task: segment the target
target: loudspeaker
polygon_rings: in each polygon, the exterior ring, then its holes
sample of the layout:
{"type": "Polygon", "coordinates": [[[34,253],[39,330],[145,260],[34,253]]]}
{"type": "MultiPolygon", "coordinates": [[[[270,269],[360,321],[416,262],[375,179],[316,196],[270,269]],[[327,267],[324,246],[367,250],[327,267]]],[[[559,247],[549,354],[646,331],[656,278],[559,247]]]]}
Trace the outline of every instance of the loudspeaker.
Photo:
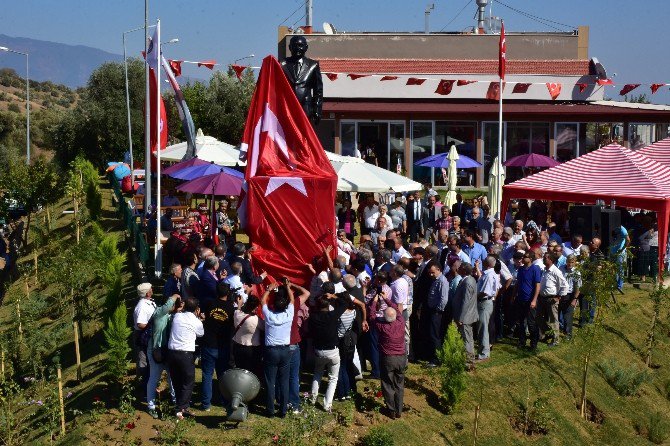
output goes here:
{"type": "Polygon", "coordinates": [[[612,231],[621,226],[621,211],[613,209],[601,209],[601,219],[600,232],[602,241],[601,250],[605,253],[616,237],[612,237],[612,231]]]}
{"type": "Polygon", "coordinates": [[[600,235],[601,218],[601,207],[597,206],[575,205],[570,208],[569,226],[571,235],[578,234],[582,235],[584,244],[588,242],[595,236],[600,235]]]}

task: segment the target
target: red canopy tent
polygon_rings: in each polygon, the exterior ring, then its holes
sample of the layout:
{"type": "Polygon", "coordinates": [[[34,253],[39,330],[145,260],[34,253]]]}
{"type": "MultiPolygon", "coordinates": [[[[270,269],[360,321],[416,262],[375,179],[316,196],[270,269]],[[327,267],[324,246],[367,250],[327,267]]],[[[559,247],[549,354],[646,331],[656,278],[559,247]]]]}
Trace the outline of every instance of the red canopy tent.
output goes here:
{"type": "Polygon", "coordinates": [[[657,161],[665,166],[670,167],[670,138],[667,138],[635,151],[657,161]]]}
{"type": "Polygon", "coordinates": [[[614,199],[618,205],[633,208],[641,208],[657,212],[658,217],[659,255],[659,273],[663,268],[663,262],[665,255],[665,241],[668,235],[668,224],[670,217],[670,167],[664,165],[639,153],[616,144],[612,144],[562,164],[504,186],[501,209],[507,209],[511,199],[518,198],[590,203],[600,200],[607,202],[614,199]]]}

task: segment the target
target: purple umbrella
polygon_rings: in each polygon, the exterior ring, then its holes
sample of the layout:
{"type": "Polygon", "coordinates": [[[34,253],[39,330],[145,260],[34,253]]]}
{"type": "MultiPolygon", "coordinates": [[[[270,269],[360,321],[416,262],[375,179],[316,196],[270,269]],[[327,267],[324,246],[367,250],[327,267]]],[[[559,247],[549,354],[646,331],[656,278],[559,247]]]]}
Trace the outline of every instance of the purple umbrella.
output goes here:
{"type": "Polygon", "coordinates": [[[219,196],[228,195],[240,195],[243,180],[243,176],[232,175],[225,170],[231,170],[223,167],[219,167],[219,172],[200,177],[196,179],[187,182],[177,187],[177,190],[199,194],[219,196]]]}
{"type": "Polygon", "coordinates": [[[507,167],[553,167],[558,165],[561,163],[550,157],[534,153],[530,153],[514,157],[505,161],[503,165],[507,167]]]}
{"type": "Polygon", "coordinates": [[[179,162],[163,170],[162,169],[162,174],[168,175],[183,169],[190,167],[203,165],[210,164],[210,163],[196,157],[188,160],[179,162]]]}
{"type": "MultiPolygon", "coordinates": [[[[439,167],[448,168],[450,161],[448,158],[448,153],[439,153],[441,154],[432,155],[414,163],[416,166],[433,167],[439,167]]],[[[459,154],[459,158],[456,162],[456,167],[459,169],[474,168],[483,166],[480,163],[466,156],[459,154]]]]}
{"type": "Polygon", "coordinates": [[[230,168],[217,165],[213,163],[208,163],[205,165],[201,165],[188,167],[169,174],[173,178],[184,180],[193,180],[208,175],[218,173],[222,171],[230,175],[242,178],[244,176],[242,173],[230,168]]]}

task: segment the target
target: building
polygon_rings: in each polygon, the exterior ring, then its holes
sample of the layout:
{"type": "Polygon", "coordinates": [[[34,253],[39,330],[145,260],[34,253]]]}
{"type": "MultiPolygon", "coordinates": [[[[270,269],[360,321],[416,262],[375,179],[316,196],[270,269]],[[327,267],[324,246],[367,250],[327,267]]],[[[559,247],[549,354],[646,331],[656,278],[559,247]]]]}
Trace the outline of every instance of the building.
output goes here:
{"type": "MultiPolygon", "coordinates": [[[[427,156],[447,151],[453,141],[459,153],[482,162],[482,168],[459,171],[459,187],[486,187],[488,180],[488,172],[498,148],[498,101],[486,99],[491,83],[498,82],[498,57],[499,35],[482,31],[481,26],[468,33],[326,33],[305,33],[309,46],[308,56],[320,61],[324,86],[323,119],[317,130],[325,150],[351,156],[356,145],[374,144],[380,165],[394,171],[399,163],[404,174],[418,181],[430,181],[438,186],[445,183],[438,169],[413,166],[415,162],[427,156]],[[442,80],[452,81],[450,93],[446,95],[435,92],[442,80]]],[[[617,94],[621,87],[606,87],[607,75],[601,64],[588,53],[589,28],[584,26],[572,32],[530,33],[506,32],[507,55],[506,82],[503,92],[503,160],[532,151],[566,161],[615,140],[628,147],[639,148],[668,136],[670,106],[608,101],[607,96],[617,94]],[[560,93],[552,100],[547,83],[560,84],[560,93]],[[524,85],[515,93],[515,85],[528,84],[524,93],[524,85]]],[[[293,34],[285,27],[279,27],[278,57],[282,58],[289,54],[288,43],[293,34]]],[[[524,175],[520,168],[507,168],[507,180],[512,181],[524,175]]]]}

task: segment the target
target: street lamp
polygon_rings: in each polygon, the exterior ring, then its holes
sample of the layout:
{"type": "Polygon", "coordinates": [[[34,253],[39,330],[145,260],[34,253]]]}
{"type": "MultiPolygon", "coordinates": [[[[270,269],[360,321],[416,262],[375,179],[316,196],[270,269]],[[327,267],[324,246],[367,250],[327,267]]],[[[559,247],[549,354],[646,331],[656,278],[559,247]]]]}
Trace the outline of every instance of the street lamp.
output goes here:
{"type": "Polygon", "coordinates": [[[29,54],[24,52],[13,50],[6,47],[0,47],[0,51],[3,51],[22,55],[26,56],[26,164],[30,164],[30,105],[29,82],[29,54]]]}
{"type": "Polygon", "coordinates": [[[245,56],[237,59],[232,62],[235,63],[241,60],[242,60],[255,57],[254,53],[249,55],[245,56]]]}

